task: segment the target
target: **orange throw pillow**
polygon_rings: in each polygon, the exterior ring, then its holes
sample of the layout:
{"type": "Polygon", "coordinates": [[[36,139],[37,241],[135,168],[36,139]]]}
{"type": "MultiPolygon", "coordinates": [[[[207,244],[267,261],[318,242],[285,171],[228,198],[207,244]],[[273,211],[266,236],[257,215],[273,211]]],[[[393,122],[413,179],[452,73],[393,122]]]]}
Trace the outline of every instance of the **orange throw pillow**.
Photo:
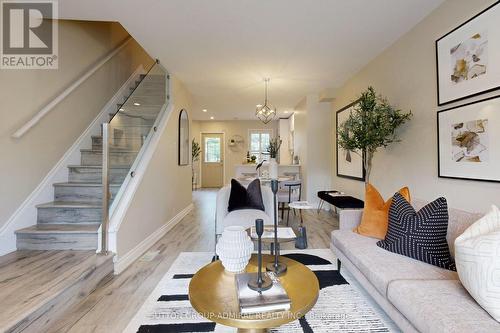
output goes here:
{"type": "MultiPolygon", "coordinates": [[[[364,208],[362,219],[360,225],[353,230],[355,232],[362,235],[379,239],[384,239],[388,229],[388,219],[389,211],[392,201],[392,197],[387,201],[384,200],[376,188],[369,183],[366,188],[364,208]]],[[[408,187],[404,187],[398,191],[409,203],[410,201],[410,193],[408,187]]]]}

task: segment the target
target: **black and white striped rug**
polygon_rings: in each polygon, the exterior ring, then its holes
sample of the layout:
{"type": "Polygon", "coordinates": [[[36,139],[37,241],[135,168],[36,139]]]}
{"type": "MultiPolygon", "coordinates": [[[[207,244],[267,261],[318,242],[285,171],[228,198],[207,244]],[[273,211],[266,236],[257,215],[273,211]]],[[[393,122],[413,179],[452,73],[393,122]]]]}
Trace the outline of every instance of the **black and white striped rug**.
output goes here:
{"type": "MultiPolygon", "coordinates": [[[[272,330],[273,333],[298,332],[310,333],[337,332],[393,332],[393,324],[381,310],[360,290],[344,278],[337,269],[336,259],[330,249],[303,250],[283,251],[286,256],[307,265],[317,276],[320,283],[320,295],[314,308],[303,318],[272,330]]],[[[147,300],[126,328],[125,333],[215,332],[220,333],[235,333],[236,329],[211,322],[202,317],[191,307],[188,297],[188,287],[191,278],[196,271],[211,261],[213,253],[195,252],[186,252],[180,254],[147,300]]]]}

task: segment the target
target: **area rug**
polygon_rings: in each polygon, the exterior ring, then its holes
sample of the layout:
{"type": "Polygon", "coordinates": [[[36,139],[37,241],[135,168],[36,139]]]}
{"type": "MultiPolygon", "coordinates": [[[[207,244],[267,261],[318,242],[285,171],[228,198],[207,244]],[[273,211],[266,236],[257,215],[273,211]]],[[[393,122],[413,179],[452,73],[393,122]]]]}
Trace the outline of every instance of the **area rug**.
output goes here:
{"type": "MultiPolygon", "coordinates": [[[[316,305],[306,316],[301,319],[271,330],[276,333],[301,332],[307,333],[346,332],[393,332],[393,325],[379,308],[360,289],[339,273],[335,257],[330,249],[303,250],[283,251],[283,255],[300,262],[309,267],[317,275],[320,285],[320,294],[316,305]]],[[[194,273],[212,260],[213,253],[197,252],[185,252],[180,254],[166,274],[129,324],[124,332],[129,333],[169,333],[198,332],[235,333],[236,329],[211,322],[202,317],[191,307],[188,296],[188,288],[190,280],[194,273]]]]}

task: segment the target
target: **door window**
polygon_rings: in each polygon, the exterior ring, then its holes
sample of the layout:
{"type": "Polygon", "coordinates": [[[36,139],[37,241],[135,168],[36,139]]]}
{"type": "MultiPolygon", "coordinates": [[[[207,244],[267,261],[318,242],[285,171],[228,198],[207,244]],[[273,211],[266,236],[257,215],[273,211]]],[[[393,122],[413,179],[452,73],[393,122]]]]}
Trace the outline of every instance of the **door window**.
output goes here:
{"type": "Polygon", "coordinates": [[[207,163],[220,163],[221,161],[221,141],[219,137],[205,137],[204,148],[204,162],[207,163]]]}

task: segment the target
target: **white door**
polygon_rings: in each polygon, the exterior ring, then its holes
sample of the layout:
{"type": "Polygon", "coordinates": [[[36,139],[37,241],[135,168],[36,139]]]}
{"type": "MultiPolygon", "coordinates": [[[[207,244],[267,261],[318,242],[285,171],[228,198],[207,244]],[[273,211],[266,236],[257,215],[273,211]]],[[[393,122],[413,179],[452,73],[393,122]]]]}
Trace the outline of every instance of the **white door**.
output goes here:
{"type": "Polygon", "coordinates": [[[207,188],[217,188],[223,186],[223,170],[224,166],[223,162],[224,158],[223,153],[223,134],[219,133],[212,133],[210,134],[202,134],[202,187],[207,188]]]}

